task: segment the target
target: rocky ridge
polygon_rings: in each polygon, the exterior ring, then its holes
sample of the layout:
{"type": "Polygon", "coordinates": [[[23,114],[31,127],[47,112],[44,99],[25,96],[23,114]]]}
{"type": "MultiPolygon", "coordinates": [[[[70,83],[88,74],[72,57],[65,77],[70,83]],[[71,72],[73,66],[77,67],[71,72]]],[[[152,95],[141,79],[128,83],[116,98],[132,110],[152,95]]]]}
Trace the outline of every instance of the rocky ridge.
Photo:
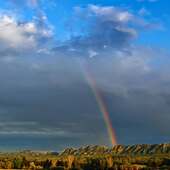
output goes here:
{"type": "Polygon", "coordinates": [[[150,154],[148,155],[157,154],[170,154],[170,144],[166,143],[168,144],[155,144],[151,145],[147,144],[127,145],[128,146],[120,145],[115,145],[115,146],[111,148],[104,146],[86,146],[82,147],[75,149],[77,148],[68,148],[58,154],[61,156],[68,155],[72,155],[76,156],[81,155],[89,155],[104,154],[121,155],[145,155],[150,154]]]}

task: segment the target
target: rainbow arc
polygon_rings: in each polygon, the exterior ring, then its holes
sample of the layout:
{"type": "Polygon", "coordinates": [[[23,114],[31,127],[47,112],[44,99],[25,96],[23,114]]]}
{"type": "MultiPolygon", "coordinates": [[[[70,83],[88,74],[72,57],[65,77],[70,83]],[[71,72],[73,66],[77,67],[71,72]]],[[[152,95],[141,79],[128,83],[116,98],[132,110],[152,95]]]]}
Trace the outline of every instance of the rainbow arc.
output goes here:
{"type": "Polygon", "coordinates": [[[83,65],[83,73],[88,83],[89,87],[90,87],[95,98],[99,108],[101,112],[105,123],[107,128],[108,135],[110,139],[110,141],[112,145],[113,146],[117,144],[116,135],[115,136],[115,131],[112,125],[109,113],[107,109],[107,107],[101,94],[96,84],[96,82],[92,75],[90,71],[86,63],[86,65],[83,65]]]}

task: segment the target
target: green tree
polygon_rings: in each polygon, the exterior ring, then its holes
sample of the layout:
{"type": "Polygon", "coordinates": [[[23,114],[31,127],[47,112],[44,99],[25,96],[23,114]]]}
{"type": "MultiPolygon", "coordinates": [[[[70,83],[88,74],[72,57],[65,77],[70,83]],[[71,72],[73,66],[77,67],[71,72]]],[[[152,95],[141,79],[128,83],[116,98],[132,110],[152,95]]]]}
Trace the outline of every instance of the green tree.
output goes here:
{"type": "Polygon", "coordinates": [[[18,158],[15,158],[13,161],[13,165],[14,169],[22,169],[23,167],[23,160],[18,158]]]}

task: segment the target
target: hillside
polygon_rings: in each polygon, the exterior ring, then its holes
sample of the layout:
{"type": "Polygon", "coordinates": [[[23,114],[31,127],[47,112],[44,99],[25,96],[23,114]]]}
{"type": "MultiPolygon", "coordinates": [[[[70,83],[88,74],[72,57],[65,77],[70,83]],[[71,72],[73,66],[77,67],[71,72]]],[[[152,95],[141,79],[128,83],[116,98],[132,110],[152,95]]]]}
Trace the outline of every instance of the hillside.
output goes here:
{"type": "Polygon", "coordinates": [[[0,153],[0,169],[29,169],[64,170],[160,170],[170,170],[170,144],[161,144],[149,145],[144,144],[140,145],[128,145],[130,146],[117,145],[111,148],[104,146],[86,146],[78,148],[68,148],[63,151],[59,153],[55,152],[44,152],[26,151],[11,153],[0,153]]]}

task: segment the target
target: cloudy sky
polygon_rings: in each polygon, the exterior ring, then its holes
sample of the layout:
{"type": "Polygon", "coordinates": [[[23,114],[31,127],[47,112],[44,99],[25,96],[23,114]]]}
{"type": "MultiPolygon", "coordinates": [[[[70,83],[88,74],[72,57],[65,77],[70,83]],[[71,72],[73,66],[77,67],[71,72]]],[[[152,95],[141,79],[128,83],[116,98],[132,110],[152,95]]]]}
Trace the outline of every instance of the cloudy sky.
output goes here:
{"type": "Polygon", "coordinates": [[[94,94],[84,74],[84,62],[88,67],[98,89],[102,95],[104,103],[109,112],[111,122],[116,134],[117,139],[119,144],[154,143],[158,143],[169,142],[170,138],[170,55],[169,51],[170,47],[169,41],[170,37],[170,21],[169,0],[85,0],[87,1],[75,0],[70,1],[64,0],[0,0],[0,117],[0,150],[30,149],[45,150],[59,150],[71,146],[75,147],[90,144],[99,144],[110,145],[110,141],[107,133],[107,128],[94,94]]]}

